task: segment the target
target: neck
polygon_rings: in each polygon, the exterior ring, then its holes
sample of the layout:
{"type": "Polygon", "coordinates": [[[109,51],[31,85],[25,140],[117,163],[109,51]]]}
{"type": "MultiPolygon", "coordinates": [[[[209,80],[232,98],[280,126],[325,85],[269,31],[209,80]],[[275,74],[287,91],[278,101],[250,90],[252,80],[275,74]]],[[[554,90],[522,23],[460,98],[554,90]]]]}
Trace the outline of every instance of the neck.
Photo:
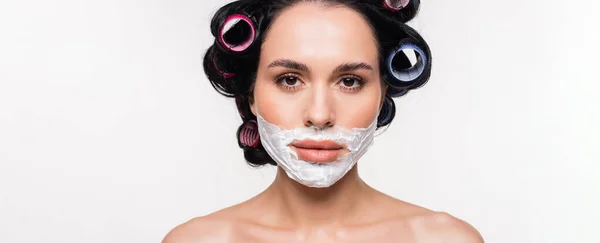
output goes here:
{"type": "Polygon", "coordinates": [[[329,225],[338,223],[343,220],[352,216],[356,212],[360,210],[359,207],[364,204],[361,200],[369,187],[359,177],[356,166],[354,166],[345,176],[333,185],[327,188],[315,188],[307,187],[289,178],[281,168],[278,168],[277,175],[274,182],[265,192],[269,202],[276,210],[276,215],[285,215],[281,222],[285,222],[296,227],[300,227],[305,226],[312,227],[320,225],[329,225]]]}

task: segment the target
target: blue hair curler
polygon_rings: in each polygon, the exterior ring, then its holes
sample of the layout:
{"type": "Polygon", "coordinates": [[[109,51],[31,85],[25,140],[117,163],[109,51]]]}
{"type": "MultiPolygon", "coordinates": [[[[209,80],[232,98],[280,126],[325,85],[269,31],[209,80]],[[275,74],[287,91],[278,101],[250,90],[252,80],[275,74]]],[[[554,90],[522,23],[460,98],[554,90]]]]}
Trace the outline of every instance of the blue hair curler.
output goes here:
{"type": "Polygon", "coordinates": [[[414,44],[410,43],[403,43],[390,54],[387,59],[387,71],[393,79],[389,84],[397,88],[407,87],[417,82],[424,72],[428,61],[425,53],[421,48],[414,44]]]}

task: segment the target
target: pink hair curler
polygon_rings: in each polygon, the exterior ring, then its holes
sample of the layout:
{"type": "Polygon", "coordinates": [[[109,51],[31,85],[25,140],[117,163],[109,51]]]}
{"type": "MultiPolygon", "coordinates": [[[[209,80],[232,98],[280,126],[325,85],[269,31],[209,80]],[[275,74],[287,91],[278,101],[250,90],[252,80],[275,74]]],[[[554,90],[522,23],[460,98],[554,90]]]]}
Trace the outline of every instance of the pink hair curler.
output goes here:
{"type": "Polygon", "coordinates": [[[240,144],[248,147],[257,148],[260,142],[260,137],[256,120],[250,120],[241,127],[238,135],[240,144]]]}
{"type": "Polygon", "coordinates": [[[410,2],[410,0],[383,0],[383,4],[385,8],[389,9],[390,11],[395,12],[400,10],[406,7],[410,2]]]}
{"type": "Polygon", "coordinates": [[[244,15],[240,14],[233,14],[226,19],[222,25],[219,33],[218,40],[221,45],[228,50],[234,52],[240,52],[244,51],[253,44],[256,38],[256,31],[255,26],[252,20],[248,17],[244,15]]]}

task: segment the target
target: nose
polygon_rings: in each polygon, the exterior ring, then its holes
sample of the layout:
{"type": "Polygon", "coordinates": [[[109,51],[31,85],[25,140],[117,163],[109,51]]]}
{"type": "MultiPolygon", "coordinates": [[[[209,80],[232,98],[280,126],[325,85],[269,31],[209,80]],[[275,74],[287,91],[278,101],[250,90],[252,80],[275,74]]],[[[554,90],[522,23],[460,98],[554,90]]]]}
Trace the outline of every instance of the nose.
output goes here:
{"type": "Polygon", "coordinates": [[[325,129],[331,127],[335,125],[335,108],[334,99],[330,93],[326,85],[319,87],[311,87],[310,95],[308,95],[308,99],[306,108],[304,116],[304,122],[305,126],[310,127],[315,127],[319,129],[325,129]]]}

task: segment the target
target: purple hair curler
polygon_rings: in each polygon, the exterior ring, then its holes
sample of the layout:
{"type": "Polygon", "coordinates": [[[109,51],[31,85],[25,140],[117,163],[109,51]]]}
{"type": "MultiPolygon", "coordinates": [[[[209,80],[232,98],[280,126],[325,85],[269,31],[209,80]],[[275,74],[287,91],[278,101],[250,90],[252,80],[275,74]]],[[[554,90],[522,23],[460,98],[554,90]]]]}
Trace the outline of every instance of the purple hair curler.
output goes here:
{"type": "Polygon", "coordinates": [[[241,145],[253,148],[257,148],[260,142],[260,137],[256,120],[250,120],[241,127],[238,134],[239,138],[239,141],[241,145]]]}
{"type": "Polygon", "coordinates": [[[241,14],[233,14],[226,19],[221,26],[221,29],[219,30],[218,43],[226,49],[233,52],[242,52],[252,45],[256,38],[256,28],[254,23],[248,16],[241,14]]]}
{"type": "Polygon", "coordinates": [[[410,2],[410,0],[383,0],[383,6],[393,12],[398,11],[406,7],[410,2]]]}

